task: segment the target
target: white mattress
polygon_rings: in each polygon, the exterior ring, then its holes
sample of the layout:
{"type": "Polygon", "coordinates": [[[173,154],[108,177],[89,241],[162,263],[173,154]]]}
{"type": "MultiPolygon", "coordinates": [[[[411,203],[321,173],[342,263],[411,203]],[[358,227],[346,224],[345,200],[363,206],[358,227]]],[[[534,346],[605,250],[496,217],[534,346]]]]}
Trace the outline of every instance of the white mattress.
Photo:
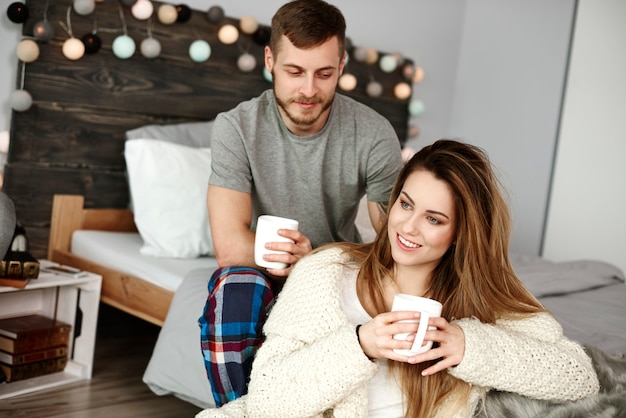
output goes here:
{"type": "Polygon", "coordinates": [[[140,249],[143,244],[141,236],[137,233],[116,232],[83,230],[78,230],[72,235],[71,251],[77,255],[102,265],[139,278],[170,291],[175,291],[179,287],[187,273],[197,269],[206,268],[217,269],[217,260],[212,257],[203,257],[191,259],[160,258],[147,256],[140,254],[140,249]]]}

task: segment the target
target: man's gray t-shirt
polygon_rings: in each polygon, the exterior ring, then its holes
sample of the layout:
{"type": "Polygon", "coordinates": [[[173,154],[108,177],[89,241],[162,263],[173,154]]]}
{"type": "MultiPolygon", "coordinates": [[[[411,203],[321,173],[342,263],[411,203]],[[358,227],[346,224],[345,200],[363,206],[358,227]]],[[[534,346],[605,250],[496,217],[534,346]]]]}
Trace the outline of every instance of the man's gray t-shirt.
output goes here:
{"type": "Polygon", "coordinates": [[[361,238],[354,223],[360,200],[365,193],[369,201],[387,203],[395,179],[402,165],[400,143],[394,130],[388,120],[370,108],[346,96],[336,94],[327,123],[321,131],[309,137],[297,137],[287,129],[279,114],[273,91],[268,89],[258,97],[242,103],[230,111],[218,115],[214,123],[211,137],[212,159],[212,171],[209,182],[213,185],[251,194],[253,207],[253,230],[258,216],[264,214],[293,218],[299,221],[299,230],[310,239],[314,248],[326,243],[341,241],[360,242],[361,238]]]}

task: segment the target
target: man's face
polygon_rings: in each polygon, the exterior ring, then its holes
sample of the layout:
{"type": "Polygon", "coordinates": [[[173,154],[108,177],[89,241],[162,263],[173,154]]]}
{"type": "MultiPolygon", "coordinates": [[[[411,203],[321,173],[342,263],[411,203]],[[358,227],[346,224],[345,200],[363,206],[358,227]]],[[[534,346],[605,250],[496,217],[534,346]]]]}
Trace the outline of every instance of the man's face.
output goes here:
{"type": "Polygon", "coordinates": [[[343,70],[344,64],[344,54],[339,55],[339,45],[336,37],[322,44],[309,49],[298,49],[291,43],[287,37],[283,36],[278,53],[274,54],[267,46],[265,50],[265,63],[267,70],[271,72],[273,77],[273,86],[280,113],[287,127],[292,133],[302,136],[310,136],[321,130],[327,121],[339,76],[343,70]]]}

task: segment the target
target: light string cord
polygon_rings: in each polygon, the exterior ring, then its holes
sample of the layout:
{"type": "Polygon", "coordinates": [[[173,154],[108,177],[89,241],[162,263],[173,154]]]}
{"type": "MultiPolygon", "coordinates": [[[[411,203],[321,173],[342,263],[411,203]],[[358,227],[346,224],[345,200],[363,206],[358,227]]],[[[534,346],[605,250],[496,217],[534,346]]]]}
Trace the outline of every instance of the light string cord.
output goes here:
{"type": "Polygon", "coordinates": [[[72,31],[70,15],[72,7],[73,6],[69,6],[67,10],[66,17],[67,24],[61,21],[59,21],[59,25],[64,29],[70,38],[74,38],[72,31]]]}

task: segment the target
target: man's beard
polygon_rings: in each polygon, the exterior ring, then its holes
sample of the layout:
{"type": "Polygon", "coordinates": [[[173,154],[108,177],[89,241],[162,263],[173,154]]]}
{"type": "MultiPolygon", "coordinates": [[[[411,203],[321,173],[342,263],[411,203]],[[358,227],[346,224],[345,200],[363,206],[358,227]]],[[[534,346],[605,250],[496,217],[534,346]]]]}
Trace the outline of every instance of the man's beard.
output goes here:
{"type": "Polygon", "coordinates": [[[288,99],[288,101],[284,101],[277,95],[275,89],[274,91],[276,100],[279,107],[283,110],[285,115],[296,125],[302,127],[308,127],[317,122],[321,115],[332,106],[333,99],[323,102],[322,99],[317,96],[310,98],[303,98],[294,100],[288,99]],[[313,103],[317,104],[322,103],[321,109],[316,113],[311,113],[300,116],[291,113],[288,109],[288,105],[293,102],[298,103],[313,103]]]}

